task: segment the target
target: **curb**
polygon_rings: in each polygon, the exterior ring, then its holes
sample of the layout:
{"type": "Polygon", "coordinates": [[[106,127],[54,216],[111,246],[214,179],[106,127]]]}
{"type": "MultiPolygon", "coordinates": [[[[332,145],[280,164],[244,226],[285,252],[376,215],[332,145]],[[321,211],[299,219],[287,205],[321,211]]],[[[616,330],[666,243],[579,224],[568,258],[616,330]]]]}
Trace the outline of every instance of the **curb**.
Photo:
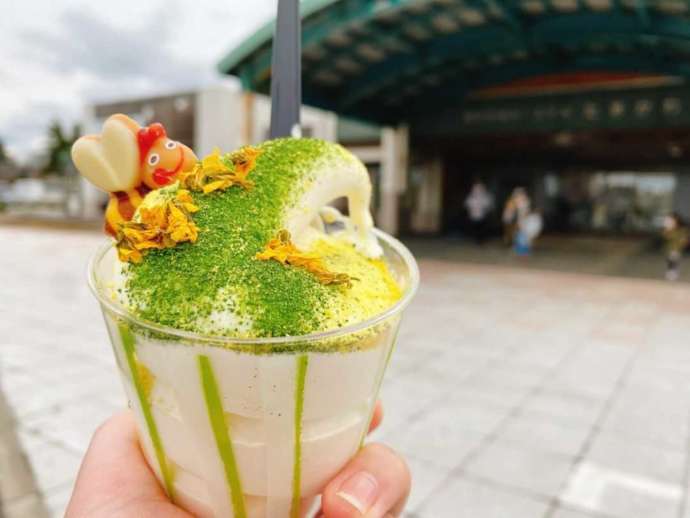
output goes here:
{"type": "Polygon", "coordinates": [[[43,501],[43,497],[37,487],[33,472],[16,434],[16,420],[0,386],[0,474],[0,518],[48,518],[49,514],[43,501]]]}

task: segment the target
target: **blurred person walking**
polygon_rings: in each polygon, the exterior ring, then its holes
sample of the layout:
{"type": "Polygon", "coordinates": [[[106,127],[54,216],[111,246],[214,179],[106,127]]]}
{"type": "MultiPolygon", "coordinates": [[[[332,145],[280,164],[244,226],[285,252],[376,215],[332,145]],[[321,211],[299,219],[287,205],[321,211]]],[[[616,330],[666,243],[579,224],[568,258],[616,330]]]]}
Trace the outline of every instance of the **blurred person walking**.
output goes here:
{"type": "Polygon", "coordinates": [[[472,236],[477,244],[482,245],[486,238],[488,217],[493,209],[494,202],[491,194],[481,181],[475,181],[468,196],[467,197],[464,204],[470,220],[472,236]]]}
{"type": "Polygon", "coordinates": [[[666,269],[665,278],[670,281],[675,281],[679,278],[680,270],[680,262],[684,251],[690,241],[690,232],[678,214],[673,213],[665,216],[663,227],[663,236],[665,241],[666,269]]]}
{"type": "Polygon", "coordinates": [[[539,211],[535,210],[531,210],[530,212],[519,220],[514,243],[514,250],[518,256],[524,256],[530,255],[532,248],[534,242],[541,232],[543,227],[543,220],[539,211]]]}
{"type": "Polygon", "coordinates": [[[521,220],[529,214],[531,205],[531,201],[526,191],[523,187],[516,187],[506,201],[502,214],[502,218],[504,229],[504,244],[507,246],[513,246],[516,238],[519,226],[521,220]]]}

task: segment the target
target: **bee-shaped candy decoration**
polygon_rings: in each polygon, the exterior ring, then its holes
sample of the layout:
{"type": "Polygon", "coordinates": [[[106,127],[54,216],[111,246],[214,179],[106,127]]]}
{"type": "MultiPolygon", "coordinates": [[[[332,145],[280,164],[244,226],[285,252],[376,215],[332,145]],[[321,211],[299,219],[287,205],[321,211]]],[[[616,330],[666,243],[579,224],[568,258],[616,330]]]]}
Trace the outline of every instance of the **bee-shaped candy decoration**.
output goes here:
{"type": "Polygon", "coordinates": [[[168,185],[176,180],[179,173],[191,169],[198,160],[192,150],[183,144],[169,139],[163,126],[157,122],[142,128],[133,119],[121,114],[116,114],[105,120],[101,135],[87,135],[77,140],[72,148],[72,160],[82,176],[101,189],[111,194],[105,217],[105,231],[115,237],[120,224],[130,220],[146,194],[152,190],[168,185]]]}

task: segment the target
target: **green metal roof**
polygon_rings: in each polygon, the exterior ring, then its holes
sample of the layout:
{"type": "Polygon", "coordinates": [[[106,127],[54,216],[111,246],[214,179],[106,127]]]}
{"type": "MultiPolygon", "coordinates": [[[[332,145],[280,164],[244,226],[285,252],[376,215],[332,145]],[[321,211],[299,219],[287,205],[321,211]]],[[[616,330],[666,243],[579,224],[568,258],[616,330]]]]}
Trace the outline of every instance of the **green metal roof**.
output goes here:
{"type": "MultiPolygon", "coordinates": [[[[261,27],[253,34],[230,52],[218,65],[220,71],[225,73],[240,65],[244,60],[248,56],[260,48],[266,46],[270,47],[275,29],[275,18],[261,27]]],[[[300,11],[303,18],[306,18],[313,14],[326,8],[330,5],[340,0],[309,0],[301,2],[300,11]]]]}
{"type": "MultiPolygon", "coordinates": [[[[302,3],[303,29],[303,91],[305,103],[364,119],[386,123],[429,118],[450,106],[461,104],[468,94],[479,89],[520,79],[557,73],[584,71],[630,72],[690,77],[690,0],[307,0],[302,3]]],[[[269,91],[272,35],[274,26],[272,21],[241,44],[219,63],[220,72],[238,76],[246,89],[265,93],[269,91]]]]}

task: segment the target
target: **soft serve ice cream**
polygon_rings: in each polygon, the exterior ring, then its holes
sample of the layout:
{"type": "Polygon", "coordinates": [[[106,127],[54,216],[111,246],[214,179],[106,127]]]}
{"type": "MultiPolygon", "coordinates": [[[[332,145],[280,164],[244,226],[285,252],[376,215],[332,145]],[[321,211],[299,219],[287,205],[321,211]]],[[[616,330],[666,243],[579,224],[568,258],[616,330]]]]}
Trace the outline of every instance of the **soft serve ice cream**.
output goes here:
{"type": "MultiPolygon", "coordinates": [[[[312,139],[280,139],[226,154],[214,153],[169,175],[157,174],[165,183],[137,198],[130,218],[107,223],[117,242],[95,258],[91,280],[103,307],[125,388],[136,413],[146,456],[171,498],[198,516],[278,518],[304,516],[315,496],[357,450],[363,440],[393,343],[402,307],[408,301],[416,283],[416,271],[409,253],[397,242],[374,231],[369,209],[371,186],[365,166],[341,146],[312,139]],[[348,200],[349,217],[344,217],[327,203],[342,196],[348,200]]],[[[117,146],[91,138],[86,147],[74,146],[75,163],[88,179],[112,192],[117,204],[139,184],[118,180],[118,164],[109,160],[117,146]],[[110,183],[99,183],[99,166],[110,183]]],[[[142,168],[150,166],[150,158],[138,156],[136,162],[142,168]]],[[[165,142],[164,150],[180,147],[165,142]]],[[[120,131],[120,145],[128,140],[120,131]]]]}

